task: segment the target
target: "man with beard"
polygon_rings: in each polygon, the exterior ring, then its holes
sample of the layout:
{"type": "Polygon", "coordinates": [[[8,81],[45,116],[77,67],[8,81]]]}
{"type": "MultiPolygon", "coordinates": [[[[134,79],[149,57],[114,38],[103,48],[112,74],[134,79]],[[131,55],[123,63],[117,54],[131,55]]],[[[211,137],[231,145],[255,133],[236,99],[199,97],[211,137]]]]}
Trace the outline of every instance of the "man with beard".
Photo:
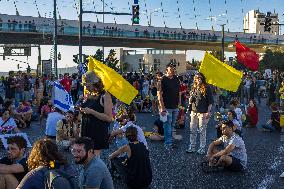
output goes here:
{"type": "Polygon", "coordinates": [[[74,157],[75,163],[78,164],[82,164],[84,168],[82,173],[80,175],[79,184],[80,188],[89,189],[113,189],[113,182],[109,171],[107,167],[104,162],[100,159],[100,157],[95,155],[94,150],[94,145],[93,141],[89,138],[85,137],[81,137],[77,139],[76,138],[75,142],[72,147],[71,151],[74,157]]]}
{"type": "Polygon", "coordinates": [[[14,136],[7,139],[8,146],[7,151],[8,156],[7,157],[3,157],[0,161],[0,188],[3,189],[12,189],[16,188],[19,183],[28,171],[27,162],[26,164],[27,159],[25,153],[27,145],[26,141],[23,137],[19,136],[14,136]]]}

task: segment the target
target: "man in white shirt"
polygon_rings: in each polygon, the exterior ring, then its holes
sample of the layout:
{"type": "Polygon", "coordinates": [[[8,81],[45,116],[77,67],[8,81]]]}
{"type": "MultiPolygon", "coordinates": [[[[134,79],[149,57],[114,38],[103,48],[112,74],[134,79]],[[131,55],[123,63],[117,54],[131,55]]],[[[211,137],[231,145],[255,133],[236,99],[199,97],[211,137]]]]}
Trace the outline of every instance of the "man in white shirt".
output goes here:
{"type": "Polygon", "coordinates": [[[53,139],[56,139],[56,130],[57,122],[63,119],[64,117],[64,116],[61,111],[57,107],[56,109],[55,107],[54,112],[49,113],[46,121],[46,129],[45,133],[46,137],[53,139]]]}

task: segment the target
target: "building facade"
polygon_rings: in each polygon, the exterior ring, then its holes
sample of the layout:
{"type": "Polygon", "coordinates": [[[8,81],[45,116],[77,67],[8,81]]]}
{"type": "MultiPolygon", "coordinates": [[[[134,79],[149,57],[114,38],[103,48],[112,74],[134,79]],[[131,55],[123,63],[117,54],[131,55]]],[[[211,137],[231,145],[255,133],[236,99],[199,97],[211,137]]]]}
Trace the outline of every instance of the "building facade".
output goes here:
{"type": "Polygon", "coordinates": [[[268,34],[279,35],[280,31],[279,33],[280,26],[276,24],[279,24],[279,20],[278,15],[277,13],[272,13],[268,12],[267,14],[263,13],[262,13],[258,10],[252,10],[247,13],[246,14],[243,20],[244,28],[244,33],[266,34],[268,34]],[[265,25],[266,19],[271,19],[269,23],[272,24],[269,26],[269,30],[268,32],[266,28],[265,30],[265,25]]]}
{"type": "Polygon", "coordinates": [[[127,65],[125,70],[123,71],[130,72],[134,72],[134,71],[142,73],[155,73],[159,71],[164,72],[166,68],[166,65],[171,62],[175,64],[177,73],[182,73],[186,72],[186,51],[164,50],[148,49],[147,48],[146,53],[139,53],[138,54],[136,50],[123,50],[120,54],[120,61],[127,65]]]}

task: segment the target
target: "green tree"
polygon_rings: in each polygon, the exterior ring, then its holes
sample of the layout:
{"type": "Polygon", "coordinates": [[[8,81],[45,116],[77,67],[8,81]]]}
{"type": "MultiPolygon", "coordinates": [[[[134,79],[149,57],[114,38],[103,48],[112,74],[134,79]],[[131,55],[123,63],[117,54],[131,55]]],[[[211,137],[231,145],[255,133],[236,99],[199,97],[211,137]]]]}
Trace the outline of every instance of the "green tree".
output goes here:
{"type": "Polygon", "coordinates": [[[96,55],[91,56],[94,58],[99,61],[104,63],[104,54],[103,50],[99,49],[98,49],[95,54],[96,55]]]}
{"type": "Polygon", "coordinates": [[[106,57],[105,62],[106,65],[111,68],[118,72],[119,72],[120,65],[119,64],[119,60],[115,57],[116,53],[114,49],[112,49],[109,51],[109,55],[106,57]]]}
{"type": "Polygon", "coordinates": [[[260,62],[260,69],[258,70],[271,69],[275,69],[284,70],[284,52],[279,50],[272,51],[271,49],[267,49],[265,52],[265,53],[262,60],[260,62]]]}

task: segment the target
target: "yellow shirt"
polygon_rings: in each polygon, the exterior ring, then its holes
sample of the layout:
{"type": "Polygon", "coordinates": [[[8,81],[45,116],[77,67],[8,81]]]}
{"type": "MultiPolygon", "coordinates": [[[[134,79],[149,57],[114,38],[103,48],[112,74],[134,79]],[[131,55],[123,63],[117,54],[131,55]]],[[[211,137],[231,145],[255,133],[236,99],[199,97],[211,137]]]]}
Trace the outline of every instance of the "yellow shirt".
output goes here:
{"type": "Polygon", "coordinates": [[[284,86],[283,86],[281,87],[280,87],[279,91],[280,95],[280,99],[284,100],[284,86]]]}

